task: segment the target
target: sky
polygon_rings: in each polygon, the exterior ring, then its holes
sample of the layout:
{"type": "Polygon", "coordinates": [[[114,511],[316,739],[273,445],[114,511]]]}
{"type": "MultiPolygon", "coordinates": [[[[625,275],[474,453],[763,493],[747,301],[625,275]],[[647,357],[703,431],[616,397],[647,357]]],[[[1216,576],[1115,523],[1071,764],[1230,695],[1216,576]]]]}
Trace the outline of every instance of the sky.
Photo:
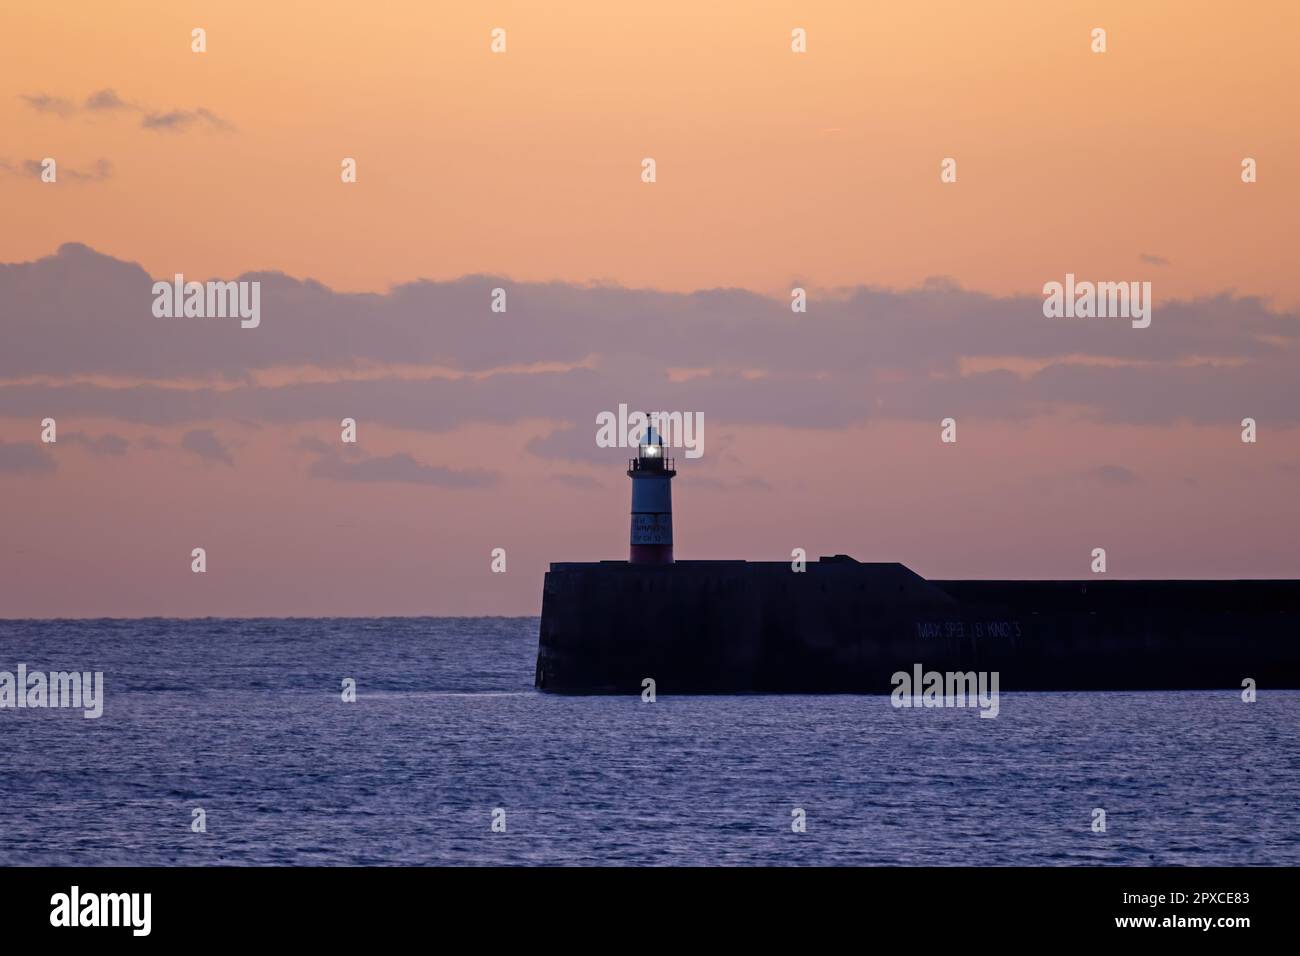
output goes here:
{"type": "Polygon", "coordinates": [[[620,405],[703,414],[704,455],[679,459],[674,489],[677,557],[789,560],[792,549],[903,563],[930,578],[1085,578],[1100,546],[1112,577],[1300,577],[1294,492],[1300,472],[1300,272],[1294,264],[1300,150],[1296,4],[1264,2],[1226,16],[1220,3],[574,3],[154,3],[6,8],[0,18],[0,616],[536,614],[548,562],[626,557],[630,492],[624,450],[596,447],[596,416],[620,405]],[[153,282],[175,276],[260,283],[260,321],[155,315],[153,282]],[[1151,283],[1152,319],[1044,317],[1043,285],[1066,278],[1151,283]],[[207,572],[191,572],[192,548],[206,549],[207,572]],[[340,441],[346,417],[357,420],[357,444],[340,441]],[[957,442],[940,441],[943,419],[955,419],[957,442]],[[507,572],[491,572],[494,548],[506,550],[507,572]],[[807,312],[791,311],[794,288],[806,290],[807,312]],[[43,419],[56,419],[57,441],[42,442],[43,419]],[[1257,441],[1241,441],[1245,417],[1256,419],[1257,441]],[[206,30],[206,52],[192,52],[193,28],[206,30]]]}

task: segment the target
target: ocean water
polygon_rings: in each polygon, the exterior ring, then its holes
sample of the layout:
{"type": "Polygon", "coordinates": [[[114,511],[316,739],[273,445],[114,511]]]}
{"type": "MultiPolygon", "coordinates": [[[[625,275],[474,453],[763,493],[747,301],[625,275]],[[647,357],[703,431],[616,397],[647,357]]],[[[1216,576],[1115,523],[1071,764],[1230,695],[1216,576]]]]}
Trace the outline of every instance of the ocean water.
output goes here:
{"type": "Polygon", "coordinates": [[[623,697],[557,697],[532,690],[537,619],[415,619],[0,621],[0,669],[104,671],[104,716],[88,721],[79,710],[0,709],[0,865],[310,864],[1207,864],[1300,865],[1300,692],[1263,692],[1250,706],[1234,692],[1003,694],[997,719],[980,719],[976,710],[894,710],[882,696],[623,697]],[[342,679],[357,680],[357,702],[341,701],[342,679]],[[1106,833],[1092,832],[1094,807],[1106,810],[1106,833]],[[806,833],[791,832],[795,808],[806,812],[806,833]],[[205,811],[206,833],[191,830],[195,807],[205,811]],[[505,810],[505,832],[491,832],[494,809],[505,810]]]}

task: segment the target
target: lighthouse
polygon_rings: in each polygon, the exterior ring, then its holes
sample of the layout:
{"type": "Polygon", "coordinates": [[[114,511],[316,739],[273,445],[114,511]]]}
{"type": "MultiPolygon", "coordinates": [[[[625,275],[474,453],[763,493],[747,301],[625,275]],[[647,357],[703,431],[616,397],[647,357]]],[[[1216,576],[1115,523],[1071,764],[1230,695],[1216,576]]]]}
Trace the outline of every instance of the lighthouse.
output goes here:
{"type": "Polygon", "coordinates": [[[638,456],[630,460],[627,474],[632,480],[630,552],[629,561],[634,564],[673,564],[673,547],[671,481],[675,474],[673,459],[666,457],[663,441],[656,425],[651,424],[647,429],[644,439],[638,446],[638,456]]]}

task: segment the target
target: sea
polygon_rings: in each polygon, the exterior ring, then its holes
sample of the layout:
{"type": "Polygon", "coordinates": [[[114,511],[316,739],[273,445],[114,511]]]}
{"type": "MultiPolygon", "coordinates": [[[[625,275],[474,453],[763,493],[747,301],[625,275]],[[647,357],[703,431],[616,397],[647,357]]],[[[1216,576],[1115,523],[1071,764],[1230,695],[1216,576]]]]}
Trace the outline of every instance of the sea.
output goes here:
{"type": "Polygon", "coordinates": [[[87,719],[79,708],[0,708],[0,865],[1182,865],[1300,865],[1300,692],[1260,689],[1256,702],[1243,702],[1241,692],[1003,693],[994,720],[973,709],[894,709],[888,696],[655,696],[558,696],[533,690],[537,618],[0,620],[0,670],[103,672],[103,716],[87,719]]]}

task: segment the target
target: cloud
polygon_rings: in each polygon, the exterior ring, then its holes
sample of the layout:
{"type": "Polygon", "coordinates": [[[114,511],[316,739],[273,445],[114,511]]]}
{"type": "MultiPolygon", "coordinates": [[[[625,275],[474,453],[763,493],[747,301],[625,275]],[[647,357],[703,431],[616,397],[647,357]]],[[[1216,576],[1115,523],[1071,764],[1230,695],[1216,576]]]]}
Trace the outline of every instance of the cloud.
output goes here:
{"type": "Polygon", "coordinates": [[[181,447],[203,459],[233,466],[234,460],[212,430],[206,429],[198,429],[187,432],[182,438],[181,447]]]}
{"type": "Polygon", "coordinates": [[[87,181],[102,181],[110,178],[112,171],[111,163],[107,160],[100,158],[94,165],[91,170],[83,172],[73,168],[63,167],[59,168],[59,174],[69,176],[73,179],[87,181]]]}
{"type": "Polygon", "coordinates": [[[326,443],[318,438],[311,436],[303,436],[298,443],[298,447],[317,455],[330,455],[334,454],[336,450],[326,443]]]}
{"type": "MultiPolygon", "coordinates": [[[[85,171],[56,162],[56,181],[98,182],[111,178],[112,166],[108,160],[101,158],[90,169],[85,171]]],[[[25,178],[40,179],[44,170],[43,161],[31,159],[24,160],[16,164],[0,158],[0,171],[25,178]]]]}
{"type": "Polygon", "coordinates": [[[299,439],[298,448],[319,457],[335,457],[342,456],[348,459],[357,460],[363,457],[363,453],[358,445],[354,443],[344,443],[330,444],[314,436],[305,436],[299,439]]]}
{"type": "Polygon", "coordinates": [[[1139,260],[1145,263],[1162,267],[1170,265],[1169,260],[1158,255],[1147,253],[1140,253],[1139,260]]]}
{"type": "Polygon", "coordinates": [[[327,452],[312,463],[308,471],[312,477],[339,481],[412,483],[459,489],[490,487],[500,479],[496,473],[478,469],[460,470],[424,464],[403,452],[380,457],[367,457],[351,462],[332,452],[327,452]]]}
{"type": "MultiPolygon", "coordinates": [[[[152,276],[136,265],[69,243],[51,257],[0,266],[0,404],[15,416],[94,415],[156,427],[195,427],[217,421],[280,425],[318,422],[344,407],[357,419],[414,431],[443,432],[467,426],[551,423],[528,447],[535,456],[606,464],[626,451],[595,447],[595,415],[619,407],[703,412],[709,437],[720,427],[754,425],[837,430],[876,420],[938,421],[949,415],[1013,422],[1062,412],[1096,422],[1132,424],[1236,424],[1244,413],[1279,425],[1300,424],[1300,314],[1272,309],[1260,299],[1227,293],[1202,299],[1157,301],[1151,329],[1137,330],[1124,320],[1049,320],[1042,316],[1040,295],[991,297],[940,279],[906,291],[862,287],[812,294],[807,315],[791,314],[788,301],[734,289],[681,294],[606,286],[514,282],[492,275],[407,283],[383,293],[346,293],[270,271],[229,278],[261,282],[261,325],[241,330],[238,320],[153,317],[152,276]],[[491,289],[510,289],[510,312],[490,313],[491,289]],[[290,367],[314,370],[305,381],[281,373],[290,367]],[[672,376],[670,369],[705,369],[708,374],[672,376]],[[86,380],[103,375],[125,380],[113,386],[86,380]],[[4,384],[2,380],[37,378],[53,382],[4,384]],[[264,371],[276,371],[273,385],[260,381],[264,371]]],[[[355,473],[420,474],[409,461],[362,465],[355,473]]],[[[320,473],[342,473],[340,463],[326,463],[320,473]]]]}
{"type": "Polygon", "coordinates": [[[111,87],[92,92],[79,107],[69,99],[42,94],[21,94],[19,98],[35,111],[67,118],[80,114],[131,112],[141,114],[140,127],[156,131],[179,131],[195,126],[225,131],[233,130],[234,126],[206,107],[160,109],[125,101],[111,87]]]}
{"type": "Polygon", "coordinates": [[[38,474],[53,472],[56,466],[54,457],[45,446],[35,443],[8,443],[0,440],[0,473],[19,474],[38,474]]]}
{"type": "Polygon", "coordinates": [[[200,108],[193,110],[171,110],[160,112],[146,112],[140,124],[143,128],[156,130],[179,131],[196,124],[222,130],[233,130],[232,126],[215,114],[205,108],[200,108]]]}
{"type": "Polygon", "coordinates": [[[127,440],[114,434],[104,434],[94,438],[81,433],[67,433],[60,437],[59,441],[83,445],[93,454],[111,456],[123,456],[131,443],[127,440]]]}
{"type": "Polygon", "coordinates": [[[75,105],[69,100],[44,94],[23,94],[19,97],[37,112],[53,114],[66,117],[73,114],[76,110],[75,105]]]}
{"type": "Polygon", "coordinates": [[[594,464],[609,465],[634,456],[636,452],[631,452],[625,448],[602,448],[596,443],[597,426],[593,415],[589,424],[585,423],[562,427],[530,439],[526,447],[528,452],[539,457],[555,460],[580,461],[594,464]]]}
{"type": "Polygon", "coordinates": [[[548,476],[548,480],[578,490],[591,490],[604,487],[602,483],[590,476],[586,475],[562,473],[555,473],[548,476]]]}
{"type": "Polygon", "coordinates": [[[84,103],[84,109],[90,111],[111,111],[136,108],[123,100],[111,89],[103,89],[90,95],[84,103]]]}
{"type": "Polygon", "coordinates": [[[1139,476],[1130,469],[1121,466],[1105,464],[1086,471],[1085,477],[1110,485],[1127,485],[1135,483],[1140,480],[1139,476]]]}

